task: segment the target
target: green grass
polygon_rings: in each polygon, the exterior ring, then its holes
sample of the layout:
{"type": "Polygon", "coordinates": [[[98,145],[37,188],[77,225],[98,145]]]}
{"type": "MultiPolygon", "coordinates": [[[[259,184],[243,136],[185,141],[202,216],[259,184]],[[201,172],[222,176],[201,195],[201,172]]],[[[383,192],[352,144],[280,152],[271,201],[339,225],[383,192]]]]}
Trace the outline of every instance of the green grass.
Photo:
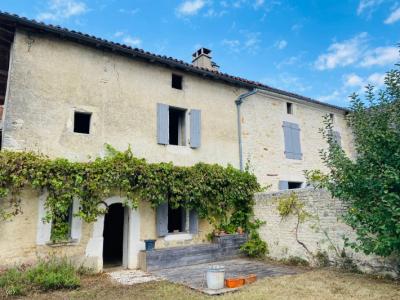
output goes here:
{"type": "Polygon", "coordinates": [[[33,290],[38,290],[45,291],[61,289],[73,289],[80,286],[80,280],[78,272],[74,267],[74,266],[64,259],[60,260],[52,259],[47,261],[40,261],[37,265],[27,268],[22,267],[9,269],[0,275],[0,288],[5,296],[15,296],[24,295],[33,290]]]}

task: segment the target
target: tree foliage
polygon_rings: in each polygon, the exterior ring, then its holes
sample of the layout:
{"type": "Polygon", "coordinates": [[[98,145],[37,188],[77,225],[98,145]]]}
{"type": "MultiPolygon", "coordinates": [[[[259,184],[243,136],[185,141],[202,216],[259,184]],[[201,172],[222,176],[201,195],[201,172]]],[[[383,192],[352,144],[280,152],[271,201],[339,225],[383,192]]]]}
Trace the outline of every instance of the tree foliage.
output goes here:
{"type": "Polygon", "coordinates": [[[43,155],[27,152],[0,151],[0,219],[9,219],[21,212],[21,192],[26,187],[31,187],[41,192],[45,190],[49,193],[45,203],[47,211],[46,221],[62,221],[68,213],[69,209],[75,198],[80,199],[80,206],[77,215],[87,222],[94,222],[99,215],[106,213],[107,208],[103,200],[117,193],[126,198],[126,205],[136,208],[140,200],[149,201],[154,208],[167,200],[173,207],[183,207],[196,210],[201,218],[205,218],[217,226],[218,220],[227,220],[236,227],[249,228],[249,223],[253,213],[253,194],[260,190],[256,177],[248,172],[242,172],[231,166],[223,167],[219,165],[200,163],[190,167],[175,166],[171,163],[149,163],[144,160],[135,157],[130,149],[123,152],[118,151],[107,145],[108,156],[87,162],[72,162],[65,159],[51,159],[43,155]]]}
{"type": "Polygon", "coordinates": [[[399,64],[394,69],[387,73],[384,88],[378,91],[371,86],[367,86],[365,99],[361,99],[356,93],[351,96],[350,112],[347,119],[354,136],[355,157],[350,158],[335,141],[332,123],[328,117],[324,118],[325,127],[322,131],[329,145],[328,151],[321,151],[322,158],[329,169],[329,174],[323,174],[318,171],[313,171],[308,174],[311,181],[329,189],[333,196],[343,200],[347,204],[348,209],[344,216],[345,220],[357,232],[357,241],[347,243],[357,250],[362,250],[367,254],[372,253],[382,256],[388,256],[392,254],[399,254],[400,250],[400,75],[399,64]]]}

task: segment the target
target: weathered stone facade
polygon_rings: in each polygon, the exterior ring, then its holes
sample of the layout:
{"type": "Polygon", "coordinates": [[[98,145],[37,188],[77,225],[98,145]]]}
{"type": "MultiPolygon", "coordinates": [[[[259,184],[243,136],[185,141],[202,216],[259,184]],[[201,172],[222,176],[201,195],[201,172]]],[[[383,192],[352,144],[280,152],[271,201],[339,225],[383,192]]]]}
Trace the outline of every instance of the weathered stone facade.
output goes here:
{"type": "MultiPolygon", "coordinates": [[[[4,149],[36,151],[52,157],[63,157],[76,161],[83,161],[104,154],[104,144],[108,143],[117,149],[124,150],[131,146],[134,154],[151,162],[170,161],[177,165],[191,165],[200,162],[239,166],[238,132],[236,98],[249,90],[226,82],[218,81],[189,72],[91,47],[46,33],[30,32],[17,28],[11,50],[7,92],[2,123],[2,142],[4,149]],[[188,146],[162,145],[157,143],[157,106],[158,102],[179,108],[201,110],[201,146],[195,149],[188,146]],[[90,134],[73,133],[74,111],[91,112],[91,127],[90,134]],[[172,72],[183,76],[183,90],[170,88],[172,72]]],[[[342,134],[342,144],[345,150],[351,152],[351,137],[344,120],[345,111],[321,104],[313,103],[273,93],[261,92],[248,98],[242,106],[242,115],[244,160],[249,159],[250,164],[262,185],[271,185],[273,190],[278,190],[278,180],[304,181],[303,169],[324,169],[317,150],[326,146],[318,130],[322,125],[322,116],[331,113],[335,114],[335,124],[342,134]],[[294,121],[300,125],[303,160],[292,160],[285,158],[282,121],[294,121]],[[286,115],[286,101],[294,104],[294,115],[286,115]]],[[[22,197],[23,214],[16,217],[10,222],[0,223],[0,265],[29,262],[52,253],[73,257],[78,261],[82,261],[101,270],[101,250],[97,255],[92,255],[101,244],[102,227],[95,224],[82,223],[79,241],[65,245],[38,244],[37,239],[40,229],[38,225],[40,206],[39,195],[31,191],[25,191],[22,197]]],[[[157,239],[156,248],[202,243],[206,242],[206,234],[211,231],[211,225],[200,219],[198,235],[158,238],[156,231],[156,213],[146,202],[141,202],[137,211],[128,212],[138,221],[128,226],[140,226],[139,234],[132,243],[136,252],[142,249],[144,239],[157,239]]],[[[137,266],[136,259],[132,258],[126,265],[131,268],[137,266]]]]}
{"type": "MultiPolygon", "coordinates": [[[[305,204],[305,209],[310,215],[305,222],[300,224],[298,234],[299,241],[303,242],[310,251],[314,254],[326,252],[332,264],[340,263],[341,258],[340,256],[344,246],[344,236],[354,241],[356,236],[354,231],[340,219],[346,206],[338,199],[333,199],[326,190],[317,190],[313,188],[306,188],[293,191],[285,191],[269,193],[262,193],[256,194],[255,217],[267,223],[260,228],[260,237],[268,243],[269,251],[269,256],[275,259],[287,259],[291,257],[298,257],[310,261],[310,263],[316,263],[307,252],[296,240],[295,235],[295,231],[297,220],[297,216],[291,215],[283,219],[279,214],[277,207],[279,200],[283,197],[288,197],[291,193],[295,193],[300,201],[305,204]]],[[[366,255],[346,247],[345,249],[346,257],[356,264],[358,268],[362,271],[370,273],[386,274],[395,277],[399,277],[399,263],[398,258],[383,258],[371,255],[366,255]]]]}

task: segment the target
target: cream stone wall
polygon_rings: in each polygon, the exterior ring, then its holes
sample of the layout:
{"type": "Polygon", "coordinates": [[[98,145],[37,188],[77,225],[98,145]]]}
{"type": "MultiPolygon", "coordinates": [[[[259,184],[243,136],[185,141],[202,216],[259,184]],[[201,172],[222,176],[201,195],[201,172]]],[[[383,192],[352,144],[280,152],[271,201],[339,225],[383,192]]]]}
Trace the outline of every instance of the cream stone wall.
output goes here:
{"type": "MultiPolygon", "coordinates": [[[[130,145],[135,155],[151,162],[170,161],[178,165],[192,165],[198,162],[215,163],[239,167],[239,161],[236,98],[247,90],[187,73],[180,73],[165,67],[74,43],[43,34],[29,34],[17,29],[12,49],[3,128],[3,148],[15,150],[33,150],[55,157],[64,157],[72,160],[83,161],[104,154],[104,144],[108,143],[120,150],[125,150],[130,145]],[[157,145],[157,102],[187,109],[201,109],[201,147],[193,150],[188,146],[157,145]],[[72,132],[74,110],[92,112],[91,133],[87,135],[72,132]],[[173,72],[183,75],[183,90],[171,89],[171,76],[173,72]]],[[[317,151],[325,145],[318,131],[322,124],[321,116],[331,111],[335,113],[344,148],[350,151],[350,137],[346,129],[342,111],[334,111],[322,106],[296,103],[294,117],[287,116],[284,96],[258,94],[248,98],[242,106],[242,115],[244,160],[248,159],[261,184],[272,184],[272,188],[277,189],[278,180],[304,181],[303,169],[323,168],[317,151]],[[297,161],[284,159],[282,120],[293,121],[300,124],[303,160],[297,161]]],[[[93,235],[93,224],[82,223],[82,240],[77,244],[59,246],[51,245],[36,246],[38,211],[38,196],[25,192],[23,204],[24,214],[15,217],[13,221],[0,224],[0,265],[27,262],[52,253],[57,253],[81,260],[85,259],[85,253],[89,241],[93,235]]],[[[155,212],[145,201],[139,204],[140,240],[157,238],[156,233],[155,212]]],[[[213,228],[205,221],[200,219],[199,234],[190,239],[157,239],[156,248],[206,242],[206,236],[213,228]]]]}
{"type": "Polygon", "coordinates": [[[269,257],[276,259],[302,258],[313,264],[317,263],[296,240],[295,231],[297,220],[297,216],[291,215],[283,219],[279,214],[277,207],[280,199],[287,197],[294,191],[304,205],[304,209],[311,216],[299,225],[298,238],[309,250],[314,255],[325,252],[329,261],[333,265],[341,265],[346,262],[342,256],[342,250],[346,253],[347,265],[354,264],[363,272],[400,277],[399,260],[396,256],[384,258],[372,255],[366,255],[344,246],[344,236],[351,242],[356,240],[356,232],[342,220],[342,216],[345,211],[345,204],[337,199],[333,199],[327,190],[317,190],[313,188],[306,188],[293,191],[285,191],[255,194],[255,217],[266,223],[259,229],[260,237],[268,243],[269,257]]]}
{"type": "Polygon", "coordinates": [[[235,99],[243,91],[189,74],[184,74],[182,91],[171,88],[171,75],[173,71],[163,67],[73,43],[42,35],[32,35],[28,37],[24,32],[18,32],[15,39],[10,74],[10,84],[6,108],[6,114],[4,130],[4,148],[37,150],[54,157],[64,157],[75,160],[83,160],[103,154],[104,144],[108,143],[124,151],[130,144],[135,155],[145,158],[152,162],[171,161],[179,165],[190,165],[200,161],[213,163],[238,165],[237,129],[235,99]],[[202,113],[202,122],[201,126],[202,142],[200,149],[192,149],[188,146],[159,145],[156,138],[157,124],[157,102],[188,109],[200,109],[202,113]],[[91,134],[86,135],[73,132],[73,110],[92,112],[91,134]]]}
{"type": "MultiPolygon", "coordinates": [[[[22,213],[14,217],[9,221],[1,221],[0,226],[0,268],[9,266],[34,263],[40,258],[47,258],[51,256],[64,257],[70,258],[76,264],[92,268],[96,271],[102,271],[98,266],[102,258],[88,256],[88,242],[94,235],[94,223],[88,223],[82,222],[81,231],[81,237],[79,242],[62,243],[58,244],[47,243],[43,245],[38,245],[36,237],[38,233],[39,205],[39,199],[40,195],[35,191],[31,190],[24,190],[21,196],[22,201],[21,203],[22,213]]],[[[199,233],[195,235],[190,239],[182,241],[167,241],[163,238],[158,238],[156,233],[155,222],[155,212],[150,206],[148,202],[140,201],[138,209],[138,213],[140,220],[140,238],[141,249],[144,249],[144,239],[156,239],[156,248],[160,248],[184,245],[204,243],[208,242],[206,236],[212,229],[210,224],[204,220],[199,220],[199,233]]],[[[3,201],[0,208],[7,208],[7,201],[3,201]]]]}
{"type": "Polygon", "coordinates": [[[330,113],[334,113],[334,128],[341,133],[342,147],[348,154],[352,156],[351,136],[344,117],[344,112],[339,110],[324,108],[320,106],[300,103],[288,98],[277,97],[268,93],[259,93],[246,99],[241,108],[241,116],[243,143],[243,160],[249,164],[250,168],[258,178],[261,184],[270,186],[270,190],[278,190],[279,180],[301,182],[305,182],[304,170],[311,170],[315,169],[326,170],[319,155],[319,149],[325,149],[327,145],[319,131],[323,126],[323,116],[330,113]],[[285,155],[284,132],[282,127],[283,121],[297,123],[300,128],[300,143],[303,156],[301,160],[287,159],[285,155]],[[286,103],[293,102],[293,115],[287,114],[286,103]]]}

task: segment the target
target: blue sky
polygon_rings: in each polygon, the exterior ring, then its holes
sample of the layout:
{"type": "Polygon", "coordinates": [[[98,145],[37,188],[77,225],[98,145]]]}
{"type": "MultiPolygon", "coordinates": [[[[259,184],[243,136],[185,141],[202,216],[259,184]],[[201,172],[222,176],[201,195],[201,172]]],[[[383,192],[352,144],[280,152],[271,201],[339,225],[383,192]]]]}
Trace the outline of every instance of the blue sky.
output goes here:
{"type": "Polygon", "coordinates": [[[192,53],[199,47],[204,46],[213,50],[213,60],[219,65],[222,72],[243,77],[334,104],[342,106],[348,106],[347,96],[353,92],[359,92],[368,82],[382,87],[384,75],[400,58],[396,45],[400,42],[400,0],[248,0],[170,0],[166,1],[88,0],[0,0],[0,10],[6,11],[88,33],[111,40],[124,43],[156,53],[175,57],[190,62],[192,53]]]}

